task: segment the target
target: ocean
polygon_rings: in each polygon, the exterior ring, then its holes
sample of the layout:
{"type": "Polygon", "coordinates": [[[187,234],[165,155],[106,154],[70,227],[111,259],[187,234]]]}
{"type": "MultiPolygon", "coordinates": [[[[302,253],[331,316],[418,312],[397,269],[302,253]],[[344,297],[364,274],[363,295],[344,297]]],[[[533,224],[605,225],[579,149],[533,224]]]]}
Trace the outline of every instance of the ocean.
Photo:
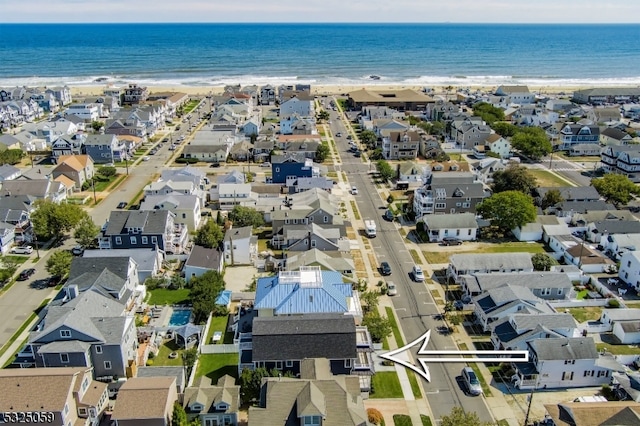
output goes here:
{"type": "Polygon", "coordinates": [[[137,83],[143,85],[223,86],[227,84],[278,84],[357,85],[362,84],[440,86],[486,86],[502,84],[523,84],[554,87],[584,85],[619,86],[640,85],[640,25],[477,24],[202,24],[0,24],[0,86],[92,85],[137,83]]]}

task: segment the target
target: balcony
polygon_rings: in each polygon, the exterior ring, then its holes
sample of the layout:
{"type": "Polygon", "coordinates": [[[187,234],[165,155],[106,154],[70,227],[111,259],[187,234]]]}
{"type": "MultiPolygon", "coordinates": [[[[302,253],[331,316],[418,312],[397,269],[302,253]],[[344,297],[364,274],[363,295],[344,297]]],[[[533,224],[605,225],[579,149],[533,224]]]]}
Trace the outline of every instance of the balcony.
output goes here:
{"type": "Polygon", "coordinates": [[[111,239],[108,237],[100,237],[102,238],[98,238],[98,248],[101,249],[110,249],[112,248],[111,243],[111,239]]]}

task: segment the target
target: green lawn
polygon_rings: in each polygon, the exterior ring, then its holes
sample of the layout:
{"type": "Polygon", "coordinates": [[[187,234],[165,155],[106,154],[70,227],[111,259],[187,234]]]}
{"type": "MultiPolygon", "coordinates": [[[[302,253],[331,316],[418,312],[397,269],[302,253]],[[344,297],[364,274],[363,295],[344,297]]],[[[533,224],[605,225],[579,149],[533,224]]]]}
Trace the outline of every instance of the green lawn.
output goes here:
{"type": "Polygon", "coordinates": [[[627,345],[621,344],[617,345],[604,343],[597,343],[596,345],[598,352],[604,350],[611,353],[615,355],[636,355],[640,353],[640,348],[636,345],[627,345]]]}
{"type": "Polygon", "coordinates": [[[202,376],[206,376],[216,381],[225,374],[227,374],[237,379],[238,377],[238,353],[230,353],[226,354],[201,354],[199,357],[198,365],[196,373],[196,378],[202,376]]]}
{"type": "Polygon", "coordinates": [[[379,372],[372,376],[372,388],[371,398],[376,398],[380,399],[389,398],[403,398],[403,395],[399,379],[396,372],[393,371],[389,372],[379,372]]]}
{"type": "Polygon", "coordinates": [[[175,343],[175,341],[171,340],[161,345],[158,353],[152,360],[154,366],[182,366],[182,357],[181,355],[184,349],[179,348],[175,343]],[[169,356],[172,352],[176,352],[178,355],[174,358],[169,358],[169,356]]]}
{"type": "Polygon", "coordinates": [[[421,414],[420,416],[422,424],[422,426],[432,426],[432,422],[429,416],[421,414]]]}
{"type": "Polygon", "coordinates": [[[576,294],[576,299],[579,300],[585,299],[589,291],[585,289],[580,291],[576,294]]]}
{"type": "Polygon", "coordinates": [[[407,371],[407,373],[410,384],[412,391],[413,394],[416,399],[420,399],[422,397],[421,392],[416,375],[413,372],[407,371]]]}
{"type": "Polygon", "coordinates": [[[350,201],[350,202],[355,219],[358,220],[360,219],[360,215],[356,204],[355,201],[350,201]]]}
{"type": "Polygon", "coordinates": [[[174,290],[163,288],[160,288],[149,291],[150,295],[148,298],[147,303],[150,305],[162,305],[183,304],[189,302],[189,289],[180,289],[174,290]]]}
{"type": "Polygon", "coordinates": [[[568,180],[562,178],[557,175],[546,170],[532,169],[528,169],[527,171],[536,178],[537,183],[539,187],[555,187],[574,186],[572,182],[568,180]]]}
{"type": "Polygon", "coordinates": [[[211,321],[209,330],[204,342],[206,344],[212,344],[211,340],[213,335],[215,331],[220,331],[224,334],[222,340],[217,343],[229,344],[233,343],[233,333],[227,331],[227,326],[228,318],[225,314],[225,316],[214,316],[211,321]]]}
{"type": "MultiPolygon", "coordinates": [[[[112,176],[107,179],[103,180],[96,180],[95,183],[95,191],[98,192],[105,191],[118,177],[118,175],[114,175],[116,176],[112,176]]],[[[93,187],[91,187],[86,191],[93,191],[93,187]]]]}
{"type": "MultiPolygon", "coordinates": [[[[424,251],[422,252],[429,264],[440,264],[449,263],[449,258],[452,254],[493,253],[506,253],[523,252],[535,254],[536,253],[546,253],[543,245],[539,243],[511,242],[505,242],[503,243],[480,243],[477,249],[472,251],[464,251],[446,252],[438,251],[434,252],[430,251],[424,251]]],[[[464,244],[459,247],[464,248],[464,244]]]]}
{"type": "Polygon", "coordinates": [[[640,302],[629,302],[625,301],[625,305],[629,308],[639,309],[640,307],[640,302]]]}
{"type": "Polygon", "coordinates": [[[395,341],[398,348],[404,346],[404,344],[393,310],[393,308],[389,307],[385,307],[385,311],[392,328],[395,341]]]}
{"type": "Polygon", "coordinates": [[[602,307],[596,307],[588,307],[570,308],[566,308],[570,314],[574,317],[577,322],[580,323],[591,320],[598,320],[602,313],[602,307]]]}
{"type": "Polygon", "coordinates": [[[393,421],[395,426],[412,426],[412,423],[411,418],[409,415],[399,414],[394,414],[393,417],[393,421]]]}

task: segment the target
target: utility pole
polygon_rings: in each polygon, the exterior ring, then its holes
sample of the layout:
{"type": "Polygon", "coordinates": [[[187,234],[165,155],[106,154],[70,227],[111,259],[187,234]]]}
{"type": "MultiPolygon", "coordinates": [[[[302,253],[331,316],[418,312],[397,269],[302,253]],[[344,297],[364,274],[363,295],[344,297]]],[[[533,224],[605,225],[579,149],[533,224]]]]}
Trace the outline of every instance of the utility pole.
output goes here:
{"type": "Polygon", "coordinates": [[[95,176],[93,176],[92,179],[92,184],[94,199],[94,204],[97,204],[96,190],[95,187],[95,176]]]}

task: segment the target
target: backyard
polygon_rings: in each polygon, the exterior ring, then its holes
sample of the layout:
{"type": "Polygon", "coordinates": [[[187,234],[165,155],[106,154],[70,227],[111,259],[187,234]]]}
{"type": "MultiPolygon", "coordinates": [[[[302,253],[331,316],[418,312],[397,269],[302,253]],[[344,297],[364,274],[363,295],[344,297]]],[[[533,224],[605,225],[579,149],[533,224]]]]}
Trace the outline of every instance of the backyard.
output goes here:
{"type": "Polygon", "coordinates": [[[565,308],[575,319],[578,323],[582,323],[586,321],[594,320],[598,320],[602,313],[602,307],[594,306],[596,307],[587,307],[569,308],[565,308]]]}
{"type": "Polygon", "coordinates": [[[221,340],[216,343],[221,344],[233,344],[233,332],[227,330],[228,316],[213,316],[211,320],[210,325],[207,336],[204,341],[204,344],[213,344],[212,340],[213,334],[217,331],[222,332],[223,336],[221,340]]]}
{"type": "MultiPolygon", "coordinates": [[[[538,243],[516,242],[505,242],[497,244],[491,243],[465,243],[461,247],[462,249],[466,245],[473,245],[473,250],[466,250],[458,249],[454,251],[425,251],[422,252],[428,263],[433,264],[440,264],[449,263],[449,257],[453,254],[467,254],[490,253],[507,253],[524,252],[533,254],[538,253],[545,253],[544,245],[538,243]]],[[[431,244],[435,250],[438,250],[442,247],[436,244],[431,244]]]]}
{"type": "Polygon", "coordinates": [[[206,376],[216,382],[221,377],[227,374],[237,379],[238,377],[238,353],[228,353],[224,354],[201,354],[199,357],[196,373],[196,377],[206,376]]]}
{"type": "Polygon", "coordinates": [[[538,187],[558,187],[575,186],[572,182],[546,170],[532,169],[528,169],[528,173],[535,177],[538,187]]]}
{"type": "Polygon", "coordinates": [[[157,288],[148,292],[149,294],[147,302],[150,305],[167,305],[184,304],[189,303],[189,289],[184,288],[180,289],[157,288]]]}

